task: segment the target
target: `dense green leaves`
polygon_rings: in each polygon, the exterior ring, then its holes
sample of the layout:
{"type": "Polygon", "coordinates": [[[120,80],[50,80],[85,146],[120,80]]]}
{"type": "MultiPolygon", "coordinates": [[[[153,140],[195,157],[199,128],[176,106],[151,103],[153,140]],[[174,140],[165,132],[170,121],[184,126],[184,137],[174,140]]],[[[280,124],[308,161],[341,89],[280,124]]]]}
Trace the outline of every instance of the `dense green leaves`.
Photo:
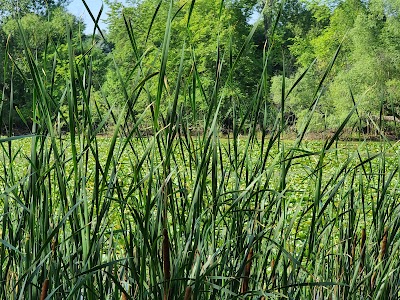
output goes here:
{"type": "MultiPolygon", "coordinates": [[[[167,0],[146,0],[121,3],[109,1],[108,29],[104,39],[82,35],[83,25],[63,9],[64,1],[50,2],[47,6],[40,2],[20,4],[24,9],[20,22],[26,33],[32,53],[45,72],[48,84],[52,85],[52,95],[63,116],[65,100],[58,103],[64,93],[63,87],[68,73],[66,34],[66,24],[70,24],[74,33],[73,43],[82,42],[83,47],[75,49],[76,62],[81,66],[91,64],[94,76],[91,92],[95,100],[90,105],[94,115],[105,114],[111,106],[117,114],[129,97],[131,111],[140,112],[152,103],[158,103],[161,114],[165,116],[172,103],[174,89],[183,46],[185,57],[180,84],[186,87],[187,92],[180,92],[178,96],[179,107],[183,110],[189,127],[199,130],[210,105],[221,98],[219,122],[226,132],[233,129],[233,120],[249,113],[252,101],[261,90],[257,85],[262,64],[266,61],[262,86],[263,98],[257,111],[259,128],[272,129],[273,123],[270,117],[276,115],[280,109],[282,74],[286,76],[285,84],[287,91],[305,69],[315,62],[302,81],[286,99],[285,117],[290,129],[301,128],[298,120],[307,113],[314,93],[312,87],[317,85],[337,48],[341,45],[341,51],[325,85],[310,129],[318,131],[335,128],[353,106],[353,100],[358,103],[358,121],[355,115],[349,124],[370,133],[375,130],[373,124],[382,116],[387,130],[393,131],[396,126],[397,110],[399,106],[397,84],[400,79],[400,69],[397,62],[400,55],[400,25],[397,1],[366,1],[350,0],[335,2],[303,1],[219,1],[201,0],[192,2],[174,1],[171,8],[170,36],[167,40],[169,48],[164,78],[153,77],[141,90],[132,91],[139,80],[138,73],[153,74],[162,63],[166,20],[170,7],[167,0]],[[257,23],[244,52],[240,52],[252,25],[248,23],[257,11],[262,22],[257,23]],[[163,94],[156,90],[157,80],[164,83],[163,94]],[[89,52],[93,54],[90,61],[85,58],[89,52]],[[239,53],[242,57],[234,64],[239,53]],[[226,71],[235,66],[231,73],[226,71]]],[[[5,13],[1,27],[3,57],[10,54],[11,60],[2,79],[5,99],[9,99],[11,74],[15,96],[11,106],[5,105],[2,112],[12,111],[16,128],[27,129],[25,123],[30,122],[31,116],[32,95],[16,19],[5,13]]],[[[150,110],[142,122],[141,131],[151,123],[152,116],[150,110]]],[[[242,124],[241,131],[251,124],[242,124]]],[[[12,11],[6,5],[4,10],[12,11]]]]}
{"type": "MultiPolygon", "coordinates": [[[[341,43],[342,49],[330,78],[316,112],[316,117],[321,120],[312,126],[313,130],[322,130],[328,128],[333,128],[338,125],[338,121],[344,118],[354,105],[351,93],[358,104],[358,115],[361,119],[361,126],[370,133],[377,128],[372,128],[372,119],[376,121],[382,116],[388,121],[390,115],[393,119],[399,107],[394,92],[393,85],[398,79],[400,75],[397,60],[400,54],[400,50],[398,40],[400,36],[397,27],[399,20],[396,8],[396,2],[373,1],[367,2],[348,0],[326,6],[319,3],[305,4],[312,16],[310,25],[305,35],[298,34],[292,39],[293,44],[289,46],[290,53],[295,56],[295,61],[299,69],[293,75],[289,72],[292,81],[316,58],[316,63],[308,79],[302,82],[292,96],[288,98],[290,111],[297,117],[302,115],[311,99],[307,93],[310,89],[310,83],[316,83],[321,73],[328,64],[332,54],[341,43]]],[[[278,89],[277,85],[282,81],[279,77],[272,80],[273,84],[271,92],[273,100],[278,89]]],[[[393,123],[387,122],[388,130],[393,130],[393,123]]],[[[350,125],[357,125],[358,121],[354,117],[350,125]]]]}
{"type": "Polygon", "coordinates": [[[267,298],[285,299],[398,299],[400,271],[398,144],[389,142],[383,133],[386,111],[397,111],[397,50],[396,3],[369,3],[353,1],[327,4],[298,2],[268,3],[262,16],[270,19],[262,30],[262,23],[247,24],[255,4],[251,1],[129,1],[127,6],[110,2],[109,34],[85,36],[80,23],[61,8],[51,9],[46,16],[30,11],[16,20],[6,18],[0,30],[5,43],[3,59],[2,127],[7,136],[0,140],[0,298],[5,299],[223,299],[267,298]],[[381,135],[381,143],[339,142],[340,136],[355,125],[364,126],[368,120],[381,135]],[[307,131],[335,128],[324,142],[310,142],[304,139],[307,131]],[[15,112],[31,134],[18,135],[15,112]],[[298,130],[296,141],[288,141],[284,133],[289,129],[298,130]],[[227,133],[226,138],[220,136],[221,129],[227,133]]]}
{"type": "Polygon", "coordinates": [[[43,15],[47,12],[52,10],[58,7],[64,6],[69,0],[17,0],[19,1],[11,0],[0,0],[0,16],[4,17],[5,16],[11,16],[24,15],[28,13],[34,13],[43,15]]]}
{"type": "MultiPolygon", "coordinates": [[[[73,35],[71,42],[76,46],[81,45],[75,48],[75,63],[81,67],[85,67],[90,64],[96,75],[89,84],[94,87],[93,93],[97,98],[97,106],[103,114],[107,107],[98,91],[105,80],[105,76],[110,61],[105,54],[108,50],[106,42],[100,42],[97,37],[90,37],[83,35],[84,25],[76,17],[69,13],[62,6],[58,5],[50,10],[46,16],[33,12],[28,12],[20,18],[7,17],[3,18],[3,23],[1,27],[1,33],[4,39],[4,46],[8,46],[3,56],[9,61],[1,75],[4,99],[10,99],[10,87],[12,83],[14,99],[13,103],[3,108],[3,115],[11,115],[15,129],[26,131],[30,129],[26,125],[32,123],[32,98],[34,91],[23,44],[23,38],[19,27],[21,26],[33,57],[44,75],[44,84],[50,88],[50,94],[54,116],[59,115],[62,121],[66,103],[65,94],[65,84],[69,75],[69,60],[67,38],[67,28],[71,28],[73,35]],[[92,54],[88,60],[88,53],[92,54]]],[[[93,114],[97,116],[96,105],[92,103],[93,114]]],[[[0,129],[9,131],[3,123],[0,129]]],[[[81,76],[91,76],[82,71],[81,76]]]]}
{"type": "MultiPolygon", "coordinates": [[[[227,70],[238,54],[250,29],[250,25],[246,21],[251,11],[252,6],[243,7],[234,1],[221,3],[213,1],[202,0],[197,2],[193,9],[188,3],[177,1],[172,8],[171,35],[169,43],[168,63],[166,67],[165,87],[167,92],[174,89],[176,74],[176,66],[179,64],[182,46],[186,42],[185,53],[186,59],[183,68],[182,82],[186,85],[196,84],[192,79],[195,71],[202,76],[201,84],[205,94],[196,94],[192,100],[188,99],[191,95],[179,94],[179,102],[183,104],[185,110],[195,102],[200,120],[212,100],[215,84],[224,86],[223,116],[220,120],[231,118],[230,104],[233,98],[239,105],[246,105],[245,99],[252,96],[255,89],[260,63],[260,58],[255,53],[254,49],[251,44],[233,74],[235,80],[227,84],[227,70]],[[215,76],[218,68],[222,68],[221,77],[216,83],[215,76]]],[[[128,80],[135,80],[132,70],[140,57],[140,68],[149,70],[156,69],[161,62],[161,54],[165,29],[165,21],[169,7],[169,1],[139,1],[125,7],[119,4],[111,4],[111,12],[109,18],[109,40],[114,44],[113,55],[117,63],[121,66],[120,71],[123,75],[129,75],[128,80]],[[130,27],[135,40],[127,36],[126,26],[130,27]]],[[[106,94],[112,95],[111,103],[117,99],[123,99],[122,94],[112,92],[118,84],[115,80],[115,72],[110,68],[105,85],[106,94]]],[[[140,97],[137,104],[139,109],[148,105],[151,98],[155,96],[155,91],[149,86],[147,96],[140,97]]],[[[188,121],[196,126],[196,121],[188,116],[188,121]]],[[[161,110],[165,111],[169,106],[163,104],[161,110]]],[[[162,103],[168,103],[168,96],[162,103]]],[[[190,89],[196,90],[194,86],[190,89]]]]}

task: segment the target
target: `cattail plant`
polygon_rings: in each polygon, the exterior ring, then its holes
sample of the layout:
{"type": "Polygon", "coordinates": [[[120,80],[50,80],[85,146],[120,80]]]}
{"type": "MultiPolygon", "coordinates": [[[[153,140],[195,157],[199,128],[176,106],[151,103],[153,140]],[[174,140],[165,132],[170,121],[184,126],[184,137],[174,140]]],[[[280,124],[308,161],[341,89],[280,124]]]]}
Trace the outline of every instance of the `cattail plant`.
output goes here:
{"type": "Polygon", "coordinates": [[[126,262],[123,268],[122,273],[123,271],[123,277],[124,281],[125,282],[121,281],[121,286],[124,286],[125,288],[126,289],[122,291],[121,296],[121,300],[127,300],[129,298],[127,292],[129,291],[128,286],[129,285],[125,283],[128,282],[127,273],[128,266],[128,262],[126,262]]]}
{"type": "MultiPolygon", "coordinates": [[[[23,33],[25,62],[9,61],[12,53],[2,53],[4,64],[13,64],[12,70],[29,69],[29,76],[22,77],[34,97],[31,135],[0,138],[0,255],[0,299],[18,299],[37,300],[43,278],[40,300],[50,296],[49,282],[57,298],[97,300],[111,298],[149,300],[184,298],[184,300],[237,299],[249,296],[303,299],[358,299],[361,290],[365,299],[398,299],[400,288],[395,285],[400,277],[398,259],[400,240],[385,227],[383,235],[369,238],[375,242],[375,260],[367,258],[366,228],[381,229],[383,220],[396,232],[400,210],[397,191],[391,181],[397,178],[400,155],[390,141],[383,140],[377,144],[341,142],[340,137],[352,120],[358,118],[357,105],[352,106],[336,131],[325,141],[306,141],[305,137],[321,99],[328,93],[330,73],[340,52],[339,46],[325,70],[310,65],[290,87],[283,75],[280,107],[270,103],[271,59],[274,54],[274,36],[269,36],[260,60],[260,72],[253,96],[238,93],[236,80],[242,79],[241,60],[250,49],[259,25],[255,24],[239,49],[234,47],[231,24],[224,24],[225,1],[216,1],[218,9],[210,14],[218,20],[218,26],[204,38],[208,44],[207,53],[197,53],[199,23],[191,25],[199,17],[198,0],[182,5],[177,1],[157,1],[152,20],[142,36],[141,27],[129,18],[129,9],[122,11],[121,26],[109,26],[119,30],[131,57],[129,69],[120,70],[126,63],[109,53],[113,66],[107,69],[107,76],[113,79],[112,87],[106,87],[113,97],[113,88],[121,91],[116,100],[103,95],[103,86],[94,92],[96,56],[92,56],[100,36],[93,36],[93,44],[74,43],[81,38],[68,28],[66,53],[49,42],[44,55],[32,56],[29,41],[23,33]],[[320,78],[312,93],[309,109],[304,111],[304,120],[296,115],[296,123],[303,124],[295,140],[288,141],[285,134],[290,94],[303,86],[301,81],[309,76],[320,78]],[[228,106],[233,133],[226,138],[219,135],[223,106],[228,106]],[[163,38],[151,41],[153,32],[165,28],[163,38]],[[179,30],[189,34],[180,42],[174,34],[179,30]],[[124,277],[116,275],[116,271],[125,263],[124,277]],[[182,44],[181,57],[176,56],[177,44],[182,44]],[[209,73],[208,64],[215,61],[215,70],[209,73]],[[61,86],[59,95],[53,93],[56,86],[61,86]],[[225,26],[230,28],[222,34],[218,31],[225,26]],[[199,102],[204,114],[198,116],[199,102]],[[61,133],[61,122],[68,132],[61,133]],[[204,54],[213,58],[203,62],[204,54]],[[253,263],[255,249],[258,263],[253,263]],[[53,65],[52,71],[42,67],[53,65]],[[359,270],[355,267],[359,254],[359,270]],[[352,237],[361,230],[361,237],[352,237]]],[[[2,97],[0,106],[3,110],[8,99],[2,97]]],[[[9,109],[18,106],[10,100],[9,109]]],[[[349,105],[359,100],[350,98],[349,105]]]]}
{"type": "Polygon", "coordinates": [[[361,232],[360,250],[360,263],[359,272],[362,272],[363,269],[365,264],[365,255],[366,251],[365,247],[366,237],[366,231],[364,227],[361,232]]]}
{"type": "Polygon", "coordinates": [[[45,281],[43,282],[40,298],[40,300],[45,300],[48,294],[49,283],[49,279],[45,279],[45,281]]]}
{"type": "Polygon", "coordinates": [[[353,266],[356,253],[357,237],[357,235],[355,234],[351,245],[350,258],[350,266],[353,266]]]}
{"type": "Polygon", "coordinates": [[[250,275],[252,262],[253,254],[253,248],[250,248],[250,249],[247,255],[246,262],[243,275],[242,285],[241,289],[241,293],[245,293],[248,291],[249,285],[250,275]]]}
{"type": "Polygon", "coordinates": [[[272,284],[272,288],[275,288],[276,286],[276,272],[275,261],[276,260],[272,259],[270,264],[271,268],[271,272],[270,281],[272,284]]]}
{"type": "Polygon", "coordinates": [[[184,300],[190,300],[192,296],[192,288],[191,286],[187,286],[185,290],[184,300]]]}
{"type": "Polygon", "coordinates": [[[377,277],[377,273],[378,272],[374,271],[371,277],[370,282],[370,289],[373,290],[374,290],[375,286],[376,279],[377,277]]]}
{"type": "Polygon", "coordinates": [[[168,300],[169,299],[169,295],[170,281],[171,276],[170,255],[170,243],[168,235],[168,232],[164,227],[163,232],[162,253],[163,264],[164,278],[165,283],[164,286],[165,286],[164,291],[164,300],[168,300]]]}
{"type": "Polygon", "coordinates": [[[379,261],[382,261],[387,253],[387,247],[388,231],[388,227],[385,227],[384,232],[384,234],[380,243],[379,261]]]}
{"type": "Polygon", "coordinates": [[[54,236],[56,237],[53,237],[51,244],[52,256],[54,260],[56,257],[56,251],[58,244],[58,235],[54,236]]]}
{"type": "MultiPolygon", "coordinates": [[[[388,233],[388,229],[387,225],[384,229],[384,233],[382,238],[380,242],[379,253],[378,258],[378,262],[382,262],[382,261],[387,253],[387,243],[388,233]]],[[[371,277],[370,284],[371,289],[373,290],[375,287],[376,281],[379,271],[374,271],[371,277]]]]}

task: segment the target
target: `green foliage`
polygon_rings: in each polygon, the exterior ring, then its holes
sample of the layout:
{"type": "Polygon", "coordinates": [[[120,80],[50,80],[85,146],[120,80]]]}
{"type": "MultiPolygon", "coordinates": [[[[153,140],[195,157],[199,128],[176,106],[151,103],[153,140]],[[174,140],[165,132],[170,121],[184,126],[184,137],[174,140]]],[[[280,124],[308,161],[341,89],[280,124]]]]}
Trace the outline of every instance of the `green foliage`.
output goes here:
{"type": "MultiPolygon", "coordinates": [[[[302,79],[300,83],[296,85],[289,95],[285,100],[286,121],[292,131],[301,131],[303,125],[301,121],[305,119],[313,104],[314,98],[315,88],[318,84],[318,76],[314,69],[310,69],[302,79]]],[[[323,97],[315,108],[309,128],[311,132],[327,130],[326,118],[332,115],[334,109],[326,103],[323,97]]],[[[282,94],[282,76],[274,76],[271,81],[271,91],[270,89],[272,103],[276,106],[274,107],[280,110],[280,106],[282,94]]],[[[285,78],[285,94],[287,95],[301,75],[305,70],[300,71],[292,77],[288,78],[285,78]]],[[[336,125],[338,120],[336,118],[334,126],[336,125]]]]}
{"type": "MultiPolygon", "coordinates": [[[[251,7],[238,9],[238,3],[226,1],[220,15],[220,2],[202,0],[197,2],[192,11],[190,5],[183,2],[176,2],[172,9],[173,18],[171,25],[171,37],[169,44],[167,75],[164,79],[167,91],[175,89],[176,68],[180,60],[182,47],[185,43],[185,57],[182,78],[188,85],[201,84],[204,94],[199,91],[197,95],[186,94],[179,94],[179,102],[184,103],[184,109],[188,111],[187,120],[193,124],[197,122],[189,112],[191,104],[196,106],[197,118],[203,119],[214,96],[215,85],[225,86],[223,93],[223,115],[221,120],[232,117],[230,109],[232,101],[237,102],[237,106],[244,110],[249,98],[254,95],[257,79],[256,75],[260,68],[260,58],[254,55],[254,50],[251,44],[232,75],[233,80],[227,85],[227,72],[240,50],[250,29],[246,21],[251,7]],[[201,82],[191,83],[187,80],[194,74],[194,69],[203,76],[201,82]],[[216,82],[215,69],[217,64],[221,65],[221,76],[216,82]],[[188,26],[189,13],[190,21],[188,26]]],[[[116,62],[120,66],[119,71],[124,78],[133,70],[140,59],[140,68],[150,73],[159,67],[165,27],[165,21],[168,11],[168,1],[141,1],[133,2],[131,6],[123,7],[119,4],[110,4],[112,9],[109,18],[109,38],[113,45],[113,55],[116,62]],[[124,17],[128,26],[132,26],[132,32],[135,37],[135,41],[129,40],[124,22],[124,17]]],[[[110,102],[122,103],[123,95],[114,70],[109,68],[104,90],[110,102]]],[[[138,99],[138,107],[140,111],[151,102],[157,91],[150,87],[147,95],[138,99]]],[[[168,98],[163,99],[162,111],[165,112],[170,102],[168,98]]],[[[131,83],[136,80],[133,73],[131,77],[131,83]]],[[[153,87],[157,78],[153,78],[153,87]]],[[[192,85],[191,90],[198,90],[192,85]]]]}
{"type": "MultiPolygon", "coordinates": [[[[265,47],[251,98],[239,96],[246,93],[240,75],[256,68],[248,67],[255,29],[237,43],[234,20],[246,20],[249,14],[234,18],[238,11],[235,2],[227,2],[225,7],[203,0],[189,3],[180,10],[173,3],[133,2],[122,25],[117,20],[119,6],[115,3],[109,37],[115,33],[119,38],[99,43],[96,36],[86,38],[71,23],[66,29],[65,41],[41,44],[38,36],[26,36],[27,29],[17,22],[15,45],[23,46],[20,54],[7,43],[3,64],[10,92],[4,102],[13,109],[15,76],[21,76],[32,99],[32,120],[29,135],[12,135],[12,115],[6,113],[2,120],[8,127],[7,136],[0,139],[0,208],[0,299],[189,299],[244,299],[248,298],[303,299],[398,299],[400,291],[399,184],[399,146],[387,140],[383,133],[379,143],[365,143],[361,135],[359,143],[339,142],[341,134],[364,116],[354,96],[373,83],[373,77],[359,78],[359,55],[368,67],[376,66],[376,82],[388,88],[387,95],[397,97],[395,77],[386,81],[381,73],[388,65],[377,66],[361,49],[369,46],[373,52],[380,44],[366,44],[357,36],[383,32],[384,24],[371,23],[367,12],[355,19],[341,57],[339,47],[328,61],[320,61],[300,71],[286,73],[286,60],[282,59],[282,77],[274,76],[270,85],[273,43],[265,47]],[[348,112],[336,118],[335,129],[325,141],[312,143],[303,140],[307,130],[320,127],[321,121],[340,107],[330,98],[335,91],[348,93],[348,112]],[[283,134],[287,127],[285,116],[293,112],[298,120],[296,141],[285,141],[283,134]],[[225,139],[219,136],[221,115],[226,116],[232,110],[232,130],[225,139]],[[201,27],[202,18],[213,24],[215,31],[201,27]],[[189,120],[193,120],[205,131],[193,132],[189,120]],[[355,89],[340,89],[339,79],[350,86],[355,81],[355,89]],[[199,30],[208,38],[197,36],[199,30]],[[100,137],[104,130],[110,137],[100,137]],[[348,61],[347,73],[342,69],[348,61]]],[[[391,107],[381,100],[381,108],[391,107]]],[[[332,30],[324,25],[319,30],[332,30]]]]}
{"type": "MultiPolygon", "coordinates": [[[[32,80],[24,48],[23,39],[25,38],[36,62],[44,75],[43,79],[45,86],[49,88],[54,110],[61,108],[62,113],[66,111],[65,85],[69,75],[69,59],[66,28],[70,27],[73,33],[72,42],[75,46],[75,63],[81,68],[82,76],[92,76],[92,74],[85,74],[84,70],[87,64],[92,64],[92,72],[96,73],[91,84],[98,91],[105,80],[106,74],[110,61],[105,54],[98,37],[91,38],[83,35],[84,25],[63,8],[58,6],[50,11],[46,17],[35,13],[27,13],[18,20],[10,17],[5,19],[1,31],[7,38],[7,53],[10,57],[10,61],[2,77],[5,100],[10,98],[10,84],[12,80],[14,100],[11,107],[4,107],[3,116],[12,114],[13,123],[16,128],[24,131],[29,130],[25,123],[31,124],[33,115],[32,98],[34,93],[29,82],[32,80]],[[24,36],[23,38],[19,25],[23,28],[24,36]],[[86,56],[91,53],[90,59],[86,56]]],[[[99,112],[93,107],[93,114],[104,113],[108,110],[103,102],[102,97],[98,97],[98,107],[103,107],[99,112]]],[[[3,121],[2,128],[6,127],[3,121]]],[[[8,131],[13,130],[8,127],[8,131]]]]}
{"type": "Polygon", "coordinates": [[[5,16],[18,16],[16,15],[22,16],[28,13],[33,13],[43,15],[48,11],[50,11],[56,8],[65,6],[69,0],[17,0],[19,1],[11,0],[0,0],[0,16],[4,17],[5,16]]]}
{"type": "MultiPolygon", "coordinates": [[[[296,34],[292,40],[293,44],[289,46],[290,53],[295,57],[296,64],[300,69],[308,67],[312,61],[317,60],[312,70],[315,85],[329,64],[332,55],[340,45],[341,51],[329,78],[329,84],[325,88],[315,112],[322,117],[323,123],[313,129],[318,129],[334,128],[338,126],[338,120],[344,119],[353,106],[355,100],[358,106],[357,111],[362,127],[369,127],[368,132],[373,127],[372,123],[378,119],[380,115],[394,116],[399,108],[392,89],[387,88],[393,80],[397,81],[400,75],[397,60],[400,54],[398,44],[399,35],[398,26],[399,19],[396,10],[396,1],[390,2],[377,1],[363,2],[355,0],[349,0],[328,6],[322,3],[310,3],[304,4],[307,11],[312,14],[310,26],[306,34],[296,34]]],[[[305,102],[311,103],[313,100],[309,93],[296,98],[296,93],[302,93],[296,92],[288,100],[288,105],[292,113],[297,116],[304,115],[305,102]]],[[[276,84],[271,90],[273,102],[278,103],[276,97],[281,79],[277,78],[271,81],[276,84]]],[[[288,83],[293,82],[300,71],[293,72],[289,65],[285,71],[289,75],[288,83]]],[[[350,122],[351,126],[357,126],[358,121],[353,117],[350,122]]]]}

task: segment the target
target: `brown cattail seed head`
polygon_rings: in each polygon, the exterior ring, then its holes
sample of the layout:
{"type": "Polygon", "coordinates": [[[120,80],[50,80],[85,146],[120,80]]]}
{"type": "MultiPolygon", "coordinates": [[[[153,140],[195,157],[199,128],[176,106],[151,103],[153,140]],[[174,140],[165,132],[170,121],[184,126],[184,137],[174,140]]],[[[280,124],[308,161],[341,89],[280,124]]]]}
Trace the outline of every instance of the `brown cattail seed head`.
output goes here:
{"type": "Polygon", "coordinates": [[[274,258],[271,262],[271,272],[272,270],[271,277],[272,287],[275,287],[276,285],[276,280],[275,265],[275,261],[274,258]]]}
{"type": "Polygon", "coordinates": [[[52,253],[53,258],[56,258],[56,249],[58,245],[58,234],[56,234],[53,238],[51,243],[51,247],[52,253]]]}
{"type": "Polygon", "coordinates": [[[185,290],[185,293],[184,300],[190,300],[192,295],[192,290],[191,286],[187,286],[185,290]]]}
{"type": "Polygon", "coordinates": [[[250,249],[247,255],[247,260],[244,271],[244,277],[243,279],[241,292],[244,293],[248,291],[249,278],[250,274],[252,261],[253,253],[253,248],[250,248],[250,249]]]}
{"type": "Polygon", "coordinates": [[[170,271],[170,244],[167,230],[165,228],[163,231],[163,239],[162,250],[163,258],[164,276],[166,281],[169,281],[171,272],[170,271]]]}
{"type": "Polygon", "coordinates": [[[43,282],[42,289],[40,297],[40,300],[44,300],[47,297],[49,284],[49,279],[47,279],[43,282]]]}
{"type": "Polygon", "coordinates": [[[361,272],[365,264],[365,254],[366,250],[365,248],[366,236],[366,232],[365,228],[363,228],[361,234],[360,251],[360,256],[361,260],[359,270],[361,272]]]}
{"type": "Polygon", "coordinates": [[[388,231],[388,227],[385,227],[384,232],[384,234],[380,244],[380,249],[379,260],[381,261],[384,257],[387,251],[387,245],[388,231]]]}
{"type": "Polygon", "coordinates": [[[245,276],[249,276],[250,274],[251,267],[253,254],[253,248],[250,248],[249,252],[247,256],[247,262],[245,268],[245,276]]]}
{"type": "Polygon", "coordinates": [[[169,282],[171,277],[170,258],[170,244],[168,234],[168,232],[164,227],[163,232],[162,255],[163,261],[163,266],[165,283],[164,296],[164,300],[166,300],[170,299],[170,297],[169,282]]]}
{"type": "Polygon", "coordinates": [[[353,265],[354,260],[355,256],[356,249],[357,239],[357,235],[354,235],[353,241],[351,247],[350,265],[353,265]]]}
{"type": "Polygon", "coordinates": [[[377,273],[375,272],[374,272],[371,278],[370,285],[371,285],[371,289],[374,289],[375,285],[376,277],[377,277],[377,273]]]}

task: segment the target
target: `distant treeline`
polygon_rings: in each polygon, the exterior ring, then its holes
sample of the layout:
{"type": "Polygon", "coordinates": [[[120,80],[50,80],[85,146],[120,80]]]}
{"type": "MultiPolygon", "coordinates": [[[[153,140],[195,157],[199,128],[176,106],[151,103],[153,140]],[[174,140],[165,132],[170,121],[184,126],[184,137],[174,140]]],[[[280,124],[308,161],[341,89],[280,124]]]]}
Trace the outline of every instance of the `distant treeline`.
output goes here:
{"type": "MultiPolygon", "coordinates": [[[[193,7],[190,2],[172,1],[174,15],[170,19],[171,34],[163,95],[160,113],[165,115],[174,97],[178,97],[182,116],[190,128],[200,131],[210,103],[216,99],[221,100],[219,122],[222,132],[231,131],[234,120],[240,121],[258,90],[257,84],[264,83],[263,108],[259,111],[260,131],[271,128],[283,102],[287,128],[296,131],[300,129],[302,119],[312,108],[315,112],[310,125],[312,131],[322,131],[336,128],[356,104],[357,112],[349,123],[350,127],[366,132],[373,132],[379,129],[397,132],[400,100],[400,2],[393,0],[298,1],[230,0],[224,1],[198,0],[193,7]],[[172,94],[178,84],[184,87],[179,95],[172,94]],[[194,81],[194,69],[202,76],[194,81]],[[335,60],[327,79],[325,72],[335,60]],[[179,69],[182,53],[186,59],[179,69]],[[268,60],[266,73],[261,69],[268,60]],[[262,73],[266,80],[259,81],[262,73]],[[318,87],[323,80],[322,90],[318,87]],[[300,79],[300,83],[290,89],[300,79]]],[[[64,116],[68,108],[67,88],[71,61],[83,70],[90,64],[91,74],[77,72],[77,78],[90,76],[90,85],[81,88],[90,90],[90,110],[99,117],[110,112],[118,116],[119,109],[129,101],[129,109],[140,114],[148,109],[148,117],[142,121],[143,131],[151,122],[151,103],[158,93],[157,84],[158,76],[152,76],[160,68],[166,23],[171,1],[159,0],[127,1],[125,5],[107,0],[110,12],[100,18],[107,18],[108,30],[103,32],[95,31],[92,35],[84,34],[85,25],[66,10],[66,0],[52,1],[25,1],[13,6],[7,1],[1,1],[0,58],[3,69],[0,73],[1,103],[1,134],[30,130],[34,121],[33,85],[23,46],[22,31],[28,41],[32,56],[40,67],[52,106],[60,128],[66,130],[64,116]],[[136,93],[135,71],[145,70],[154,82],[154,89],[147,83],[144,92],[136,93]],[[69,52],[69,43],[73,44],[73,53],[69,52]],[[71,28],[71,35],[66,28],[71,28]]],[[[77,119],[85,104],[82,98],[82,105],[78,104],[77,119]]],[[[240,128],[246,130],[246,124],[240,128]]]]}

